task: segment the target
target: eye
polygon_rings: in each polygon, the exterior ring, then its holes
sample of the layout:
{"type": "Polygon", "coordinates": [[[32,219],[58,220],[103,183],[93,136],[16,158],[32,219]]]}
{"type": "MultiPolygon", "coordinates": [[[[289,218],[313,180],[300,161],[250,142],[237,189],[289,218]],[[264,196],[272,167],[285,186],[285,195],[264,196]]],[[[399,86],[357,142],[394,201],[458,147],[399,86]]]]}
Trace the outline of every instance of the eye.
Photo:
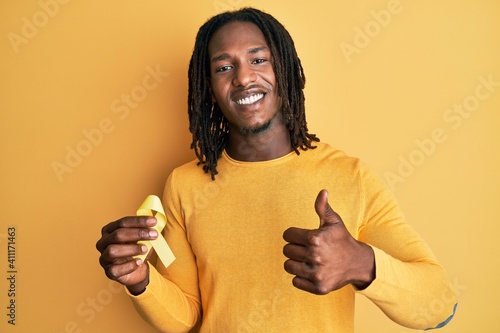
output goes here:
{"type": "Polygon", "coordinates": [[[260,59],[256,59],[251,63],[255,64],[259,64],[263,63],[267,61],[268,60],[264,59],[258,58],[260,59]]]}
{"type": "Polygon", "coordinates": [[[223,66],[216,68],[215,72],[218,73],[227,71],[231,69],[232,67],[233,66],[225,65],[227,66],[223,66]]]}

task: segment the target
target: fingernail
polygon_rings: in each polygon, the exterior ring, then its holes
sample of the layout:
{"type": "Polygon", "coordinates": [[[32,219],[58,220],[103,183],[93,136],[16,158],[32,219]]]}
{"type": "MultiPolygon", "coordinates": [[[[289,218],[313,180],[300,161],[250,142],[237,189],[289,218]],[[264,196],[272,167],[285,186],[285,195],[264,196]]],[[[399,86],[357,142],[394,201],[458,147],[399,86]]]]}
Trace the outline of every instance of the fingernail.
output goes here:
{"type": "Polygon", "coordinates": [[[148,250],[148,249],[146,245],[142,245],[141,248],[142,253],[146,253],[148,250]]]}
{"type": "Polygon", "coordinates": [[[146,220],[146,224],[152,226],[154,226],[156,223],[156,219],[154,217],[150,217],[146,220]]]}
{"type": "Polygon", "coordinates": [[[149,237],[156,237],[158,236],[158,232],[155,230],[150,230],[149,233],[149,237]]]}
{"type": "Polygon", "coordinates": [[[143,261],[140,259],[136,259],[136,262],[137,266],[138,266],[142,265],[143,261]]]}

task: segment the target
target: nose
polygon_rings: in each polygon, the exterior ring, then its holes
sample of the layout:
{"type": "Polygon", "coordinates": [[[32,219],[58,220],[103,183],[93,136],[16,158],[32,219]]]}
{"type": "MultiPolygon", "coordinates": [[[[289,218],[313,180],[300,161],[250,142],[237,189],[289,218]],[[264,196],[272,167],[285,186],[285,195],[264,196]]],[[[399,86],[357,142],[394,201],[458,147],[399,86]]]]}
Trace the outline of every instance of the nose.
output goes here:
{"type": "Polygon", "coordinates": [[[245,87],[254,82],[255,82],[256,78],[256,74],[249,64],[244,64],[244,63],[238,65],[233,72],[234,76],[232,82],[235,87],[241,86],[245,87]]]}

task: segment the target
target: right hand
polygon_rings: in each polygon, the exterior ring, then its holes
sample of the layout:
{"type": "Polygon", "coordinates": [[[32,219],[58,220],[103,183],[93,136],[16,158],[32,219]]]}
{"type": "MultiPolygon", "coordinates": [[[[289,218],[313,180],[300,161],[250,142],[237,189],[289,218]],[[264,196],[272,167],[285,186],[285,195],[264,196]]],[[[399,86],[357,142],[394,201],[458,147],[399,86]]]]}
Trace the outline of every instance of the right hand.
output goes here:
{"type": "Polygon", "coordinates": [[[132,216],[122,218],[114,222],[108,224],[102,228],[102,235],[95,245],[100,254],[99,263],[103,268],[107,277],[120,283],[126,286],[132,294],[138,295],[144,291],[149,281],[149,269],[147,264],[141,260],[133,258],[134,256],[147,253],[147,246],[136,243],[141,240],[155,240],[158,236],[157,231],[152,228],[156,223],[156,218],[147,216],[132,216]]]}

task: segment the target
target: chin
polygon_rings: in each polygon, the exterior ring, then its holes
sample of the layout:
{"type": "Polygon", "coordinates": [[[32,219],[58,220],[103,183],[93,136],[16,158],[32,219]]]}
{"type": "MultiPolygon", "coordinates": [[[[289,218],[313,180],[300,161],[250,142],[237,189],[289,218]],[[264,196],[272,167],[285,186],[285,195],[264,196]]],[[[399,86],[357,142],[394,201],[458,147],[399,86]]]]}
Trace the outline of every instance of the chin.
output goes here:
{"type": "Polygon", "coordinates": [[[246,135],[263,133],[269,129],[271,124],[271,120],[270,120],[266,122],[267,123],[256,125],[258,126],[250,127],[240,127],[240,133],[246,135]]]}

